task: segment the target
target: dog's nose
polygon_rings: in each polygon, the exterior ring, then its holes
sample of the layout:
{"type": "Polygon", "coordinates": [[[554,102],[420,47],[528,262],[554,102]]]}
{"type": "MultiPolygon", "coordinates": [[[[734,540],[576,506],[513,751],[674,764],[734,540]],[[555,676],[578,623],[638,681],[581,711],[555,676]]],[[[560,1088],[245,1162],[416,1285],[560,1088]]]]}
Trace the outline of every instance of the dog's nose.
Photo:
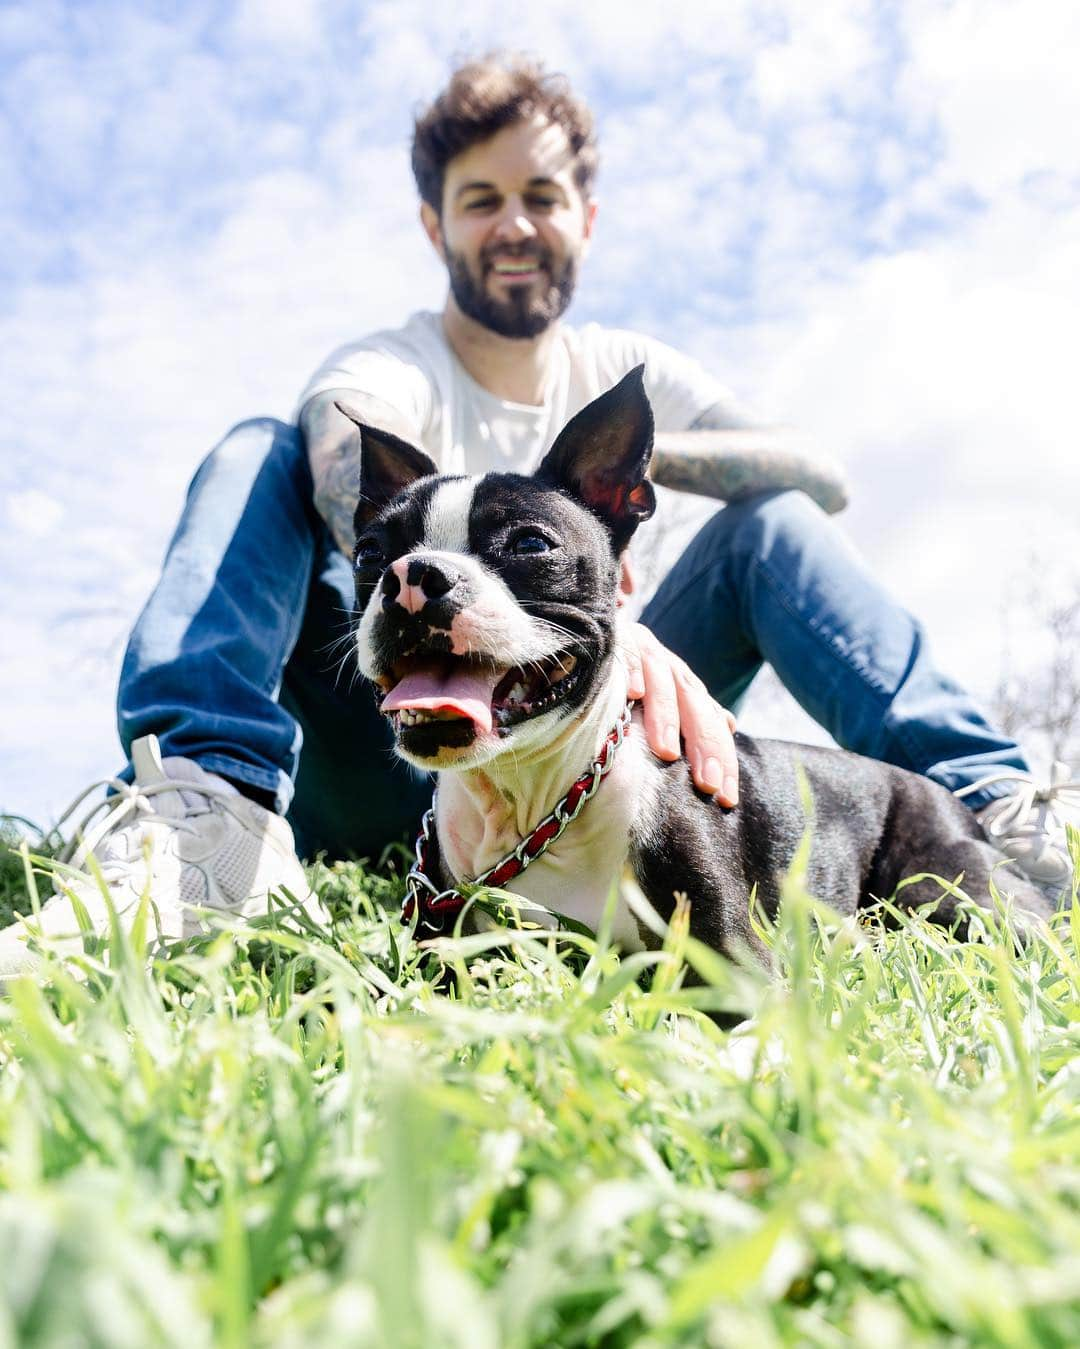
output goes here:
{"type": "Polygon", "coordinates": [[[452,568],[429,557],[414,555],[394,561],[384,574],[381,584],[384,609],[397,604],[410,613],[419,612],[429,601],[443,598],[452,591],[459,578],[452,568]]]}

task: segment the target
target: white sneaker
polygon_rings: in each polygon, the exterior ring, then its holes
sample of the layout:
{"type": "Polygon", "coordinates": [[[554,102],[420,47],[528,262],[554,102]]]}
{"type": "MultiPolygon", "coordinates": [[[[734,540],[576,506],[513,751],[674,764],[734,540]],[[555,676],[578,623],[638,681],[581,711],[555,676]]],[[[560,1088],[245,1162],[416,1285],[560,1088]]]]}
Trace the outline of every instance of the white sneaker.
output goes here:
{"type": "Polygon", "coordinates": [[[992,843],[1013,860],[1016,866],[1054,899],[1072,882],[1073,869],[1065,835],[1065,812],[1076,811],[1076,823],[1080,824],[1080,780],[1073,778],[1066,763],[1054,763],[1049,785],[1040,787],[1029,775],[1019,771],[1007,771],[987,777],[954,793],[959,798],[995,783],[1012,782],[1016,784],[1013,791],[992,801],[978,812],[976,817],[992,843]]]}
{"type": "MultiPolygon", "coordinates": [[[[155,735],[136,740],[131,751],[136,780],[130,785],[117,780],[95,784],[78,798],[64,818],[104,784],[116,793],[95,805],[76,831],[77,848],[68,862],[82,869],[91,853],[96,857],[118,916],[129,927],[147,886],[160,937],[166,940],[184,939],[206,928],[199,910],[212,910],[245,920],[268,912],[268,894],[284,888],[315,922],[325,924],[326,916],[310,888],[295,850],[290,825],[281,817],[244,797],[232,784],[183,757],[162,758],[155,735]]],[[[73,891],[87,910],[95,934],[109,931],[108,910],[99,884],[85,870],[79,875],[58,877],[58,892],[42,905],[40,916],[24,915],[34,927],[49,935],[53,949],[82,950],[82,940],[76,912],[63,886],[73,891]]],[[[20,922],[0,932],[0,980],[34,969],[38,961],[27,949],[28,929],[20,922]]]]}

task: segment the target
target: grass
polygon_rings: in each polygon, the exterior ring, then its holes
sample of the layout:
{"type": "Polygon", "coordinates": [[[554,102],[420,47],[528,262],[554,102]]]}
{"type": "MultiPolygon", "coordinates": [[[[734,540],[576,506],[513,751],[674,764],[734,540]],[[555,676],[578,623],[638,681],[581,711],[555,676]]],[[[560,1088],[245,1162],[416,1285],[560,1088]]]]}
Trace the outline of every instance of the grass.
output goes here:
{"type": "MultiPolygon", "coordinates": [[[[355,864],[313,870],[336,919],[328,940],[285,917],[155,953],[119,933],[43,980],[18,982],[0,1011],[0,1345],[360,1346],[515,1349],[526,1346],[1000,1345],[1039,1348],[1080,1344],[1080,896],[1049,931],[1018,947],[991,915],[962,943],[915,916],[889,932],[836,919],[791,878],[780,924],[767,933],[776,971],[771,979],[741,973],[690,942],[681,912],[658,953],[620,959],[603,940],[574,935],[461,936],[425,953],[409,942],[393,912],[400,882],[355,864]],[[722,1006],[751,1018],[732,1032],[707,1014],[722,1006]],[[688,960],[701,985],[685,984],[688,960]]],[[[23,860],[8,852],[0,868],[0,903],[27,905],[23,860]]]]}

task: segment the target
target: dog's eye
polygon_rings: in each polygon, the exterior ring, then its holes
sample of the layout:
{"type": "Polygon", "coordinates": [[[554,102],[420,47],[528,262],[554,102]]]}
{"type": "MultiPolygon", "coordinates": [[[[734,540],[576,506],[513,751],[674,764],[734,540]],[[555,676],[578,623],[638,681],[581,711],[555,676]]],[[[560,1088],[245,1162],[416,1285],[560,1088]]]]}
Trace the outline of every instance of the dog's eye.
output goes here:
{"type": "Polygon", "coordinates": [[[358,570],[370,568],[381,564],[383,557],[380,547],[373,539],[365,538],[357,542],[354,558],[354,567],[358,570]]]}
{"type": "Polygon", "coordinates": [[[517,555],[525,555],[536,554],[549,551],[555,546],[551,540],[535,529],[529,528],[524,528],[511,535],[508,541],[508,550],[517,555]]]}

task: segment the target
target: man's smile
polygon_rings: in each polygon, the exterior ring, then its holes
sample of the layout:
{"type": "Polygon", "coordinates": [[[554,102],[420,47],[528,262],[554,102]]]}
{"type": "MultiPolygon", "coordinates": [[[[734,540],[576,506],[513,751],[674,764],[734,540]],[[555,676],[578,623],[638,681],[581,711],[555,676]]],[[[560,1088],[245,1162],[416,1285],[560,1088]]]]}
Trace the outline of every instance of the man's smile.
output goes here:
{"type": "Polygon", "coordinates": [[[521,282],[535,279],[546,269],[542,261],[535,257],[511,257],[501,256],[488,261],[486,267],[488,273],[507,280],[521,282]]]}

